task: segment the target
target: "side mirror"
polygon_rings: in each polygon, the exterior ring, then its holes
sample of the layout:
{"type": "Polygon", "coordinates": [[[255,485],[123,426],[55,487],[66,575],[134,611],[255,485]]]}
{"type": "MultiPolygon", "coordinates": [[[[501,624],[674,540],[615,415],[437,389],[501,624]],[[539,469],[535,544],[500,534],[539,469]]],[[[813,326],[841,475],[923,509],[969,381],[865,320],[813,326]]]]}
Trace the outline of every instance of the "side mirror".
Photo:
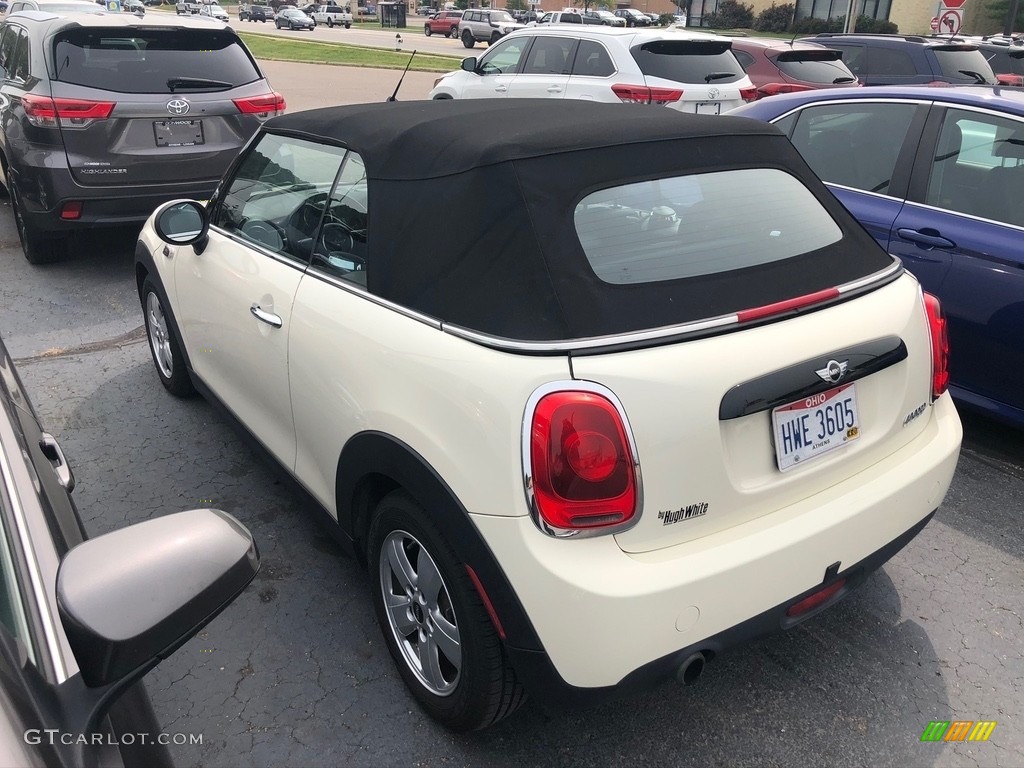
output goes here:
{"type": "Polygon", "coordinates": [[[154,221],[155,231],[162,240],[173,245],[204,244],[208,231],[209,223],[205,206],[194,200],[177,200],[166,203],[156,209],[154,221]]]}
{"type": "Polygon", "coordinates": [[[465,57],[461,62],[460,68],[464,71],[471,72],[476,72],[477,66],[478,61],[476,57],[465,57]]]}
{"type": "Polygon", "coordinates": [[[114,685],[119,689],[134,682],[186,642],[218,614],[252,581],[261,566],[258,552],[250,532],[230,515],[219,510],[197,509],[156,518],[85,541],[68,552],[58,568],[56,591],[58,612],[85,685],[91,688],[114,685]]]}

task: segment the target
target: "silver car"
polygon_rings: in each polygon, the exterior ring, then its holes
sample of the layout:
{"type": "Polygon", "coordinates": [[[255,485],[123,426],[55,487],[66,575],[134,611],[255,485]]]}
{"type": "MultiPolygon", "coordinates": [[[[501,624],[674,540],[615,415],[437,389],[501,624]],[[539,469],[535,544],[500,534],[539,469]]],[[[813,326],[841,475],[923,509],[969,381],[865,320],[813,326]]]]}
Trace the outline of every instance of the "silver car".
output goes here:
{"type": "Polygon", "coordinates": [[[63,257],[68,240],[74,232],[99,226],[139,226],[160,203],[180,197],[208,197],[227,167],[262,121],[284,111],[284,98],[273,91],[248,49],[232,30],[216,20],[156,14],[143,19],[130,14],[56,14],[28,10],[5,19],[0,30],[0,166],[26,259],[35,264],[63,257]]]}

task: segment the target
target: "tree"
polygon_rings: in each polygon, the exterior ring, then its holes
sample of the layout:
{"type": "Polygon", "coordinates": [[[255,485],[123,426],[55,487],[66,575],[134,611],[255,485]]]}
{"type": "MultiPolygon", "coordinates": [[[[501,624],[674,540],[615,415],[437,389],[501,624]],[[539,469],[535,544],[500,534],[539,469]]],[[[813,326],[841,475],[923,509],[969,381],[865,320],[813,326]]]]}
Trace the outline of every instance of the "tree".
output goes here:
{"type": "MultiPolygon", "coordinates": [[[[992,0],[987,7],[989,17],[996,21],[1001,25],[1005,25],[1009,13],[1010,5],[1013,0],[992,0]]],[[[1024,30],[1024,3],[1017,3],[1017,13],[1011,31],[1015,32],[1024,30]]]]}

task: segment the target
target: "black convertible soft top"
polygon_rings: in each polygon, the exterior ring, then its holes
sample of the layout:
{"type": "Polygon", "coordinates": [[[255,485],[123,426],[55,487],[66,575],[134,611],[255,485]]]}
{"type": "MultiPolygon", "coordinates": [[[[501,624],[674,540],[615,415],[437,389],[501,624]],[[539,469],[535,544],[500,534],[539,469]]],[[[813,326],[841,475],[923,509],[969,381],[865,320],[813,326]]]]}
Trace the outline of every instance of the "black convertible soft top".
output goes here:
{"type": "Polygon", "coordinates": [[[536,341],[577,340],[676,325],[783,301],[857,280],[891,266],[892,260],[854,220],[818,180],[782,133],[772,126],[744,118],[686,115],[664,107],[597,103],[573,100],[484,99],[380,103],[329,108],[285,115],[267,122],[264,129],[346,146],[360,154],[366,166],[368,218],[366,273],[370,292],[448,323],[498,337],[536,341]],[[776,168],[793,175],[812,191],[844,233],[841,239],[829,246],[780,261],[693,277],[632,284],[613,284],[599,279],[588,261],[573,221],[577,204],[591,192],[645,180],[743,168],[776,168]]]}

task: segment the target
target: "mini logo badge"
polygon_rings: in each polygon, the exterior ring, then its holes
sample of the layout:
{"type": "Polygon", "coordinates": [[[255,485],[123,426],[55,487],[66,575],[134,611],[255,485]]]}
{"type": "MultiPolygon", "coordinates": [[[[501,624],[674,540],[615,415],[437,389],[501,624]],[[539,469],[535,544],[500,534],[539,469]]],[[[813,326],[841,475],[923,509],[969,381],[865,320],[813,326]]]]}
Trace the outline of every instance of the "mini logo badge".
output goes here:
{"type": "Polygon", "coordinates": [[[848,369],[848,361],[839,362],[835,360],[830,360],[824,368],[814,371],[818,376],[827,383],[836,383],[840,381],[846,373],[848,369]]]}
{"type": "Polygon", "coordinates": [[[166,105],[167,110],[170,114],[177,115],[182,115],[188,113],[190,110],[190,103],[183,99],[172,99],[166,105]]]}
{"type": "Polygon", "coordinates": [[[710,88],[708,91],[708,99],[718,99],[720,95],[719,89],[715,88],[710,88]]]}

